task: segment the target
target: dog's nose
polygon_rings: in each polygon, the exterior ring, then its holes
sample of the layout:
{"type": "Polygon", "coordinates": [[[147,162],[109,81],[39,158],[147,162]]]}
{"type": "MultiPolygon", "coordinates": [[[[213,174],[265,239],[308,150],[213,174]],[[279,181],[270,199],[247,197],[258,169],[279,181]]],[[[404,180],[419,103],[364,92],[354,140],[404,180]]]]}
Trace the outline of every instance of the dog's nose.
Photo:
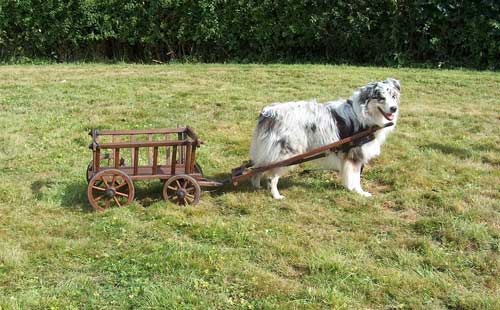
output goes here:
{"type": "Polygon", "coordinates": [[[397,107],[393,106],[394,107],[390,107],[390,109],[391,113],[395,113],[397,111],[397,107]]]}

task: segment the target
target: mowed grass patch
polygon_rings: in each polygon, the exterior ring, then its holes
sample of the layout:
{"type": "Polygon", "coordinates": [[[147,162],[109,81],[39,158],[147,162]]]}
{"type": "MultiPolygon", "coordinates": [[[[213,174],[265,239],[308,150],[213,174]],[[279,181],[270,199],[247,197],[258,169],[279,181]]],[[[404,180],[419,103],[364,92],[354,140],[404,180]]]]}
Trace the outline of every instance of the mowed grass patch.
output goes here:
{"type": "Polygon", "coordinates": [[[0,309],[153,309],[157,308],[268,309],[318,308],[355,309],[500,309],[500,134],[499,73],[490,72],[402,69],[309,65],[85,65],[0,66],[0,305],[0,309]],[[312,99],[323,101],[349,97],[356,87],[389,77],[400,78],[402,85],[401,114],[397,129],[383,148],[382,155],[364,169],[363,186],[375,195],[370,200],[344,190],[336,174],[323,170],[301,175],[302,165],[279,183],[285,201],[274,201],[267,191],[255,191],[247,184],[203,194],[199,206],[179,207],[162,201],[160,181],[136,182],[136,201],[129,207],[98,213],[92,211],[86,199],[85,170],[90,159],[88,131],[92,128],[109,129],[159,128],[191,125],[205,142],[197,155],[206,176],[218,179],[227,177],[231,168],[247,160],[252,131],[260,109],[271,102],[312,99]]]}

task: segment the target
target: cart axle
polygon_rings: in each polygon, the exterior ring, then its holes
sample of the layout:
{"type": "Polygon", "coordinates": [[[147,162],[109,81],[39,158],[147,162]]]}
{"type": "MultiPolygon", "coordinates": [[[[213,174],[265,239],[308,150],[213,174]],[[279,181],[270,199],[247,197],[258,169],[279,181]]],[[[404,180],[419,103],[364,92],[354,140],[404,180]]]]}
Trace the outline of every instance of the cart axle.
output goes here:
{"type": "Polygon", "coordinates": [[[113,198],[116,194],[116,190],[113,188],[109,188],[104,191],[104,193],[105,197],[109,198],[113,198]]]}

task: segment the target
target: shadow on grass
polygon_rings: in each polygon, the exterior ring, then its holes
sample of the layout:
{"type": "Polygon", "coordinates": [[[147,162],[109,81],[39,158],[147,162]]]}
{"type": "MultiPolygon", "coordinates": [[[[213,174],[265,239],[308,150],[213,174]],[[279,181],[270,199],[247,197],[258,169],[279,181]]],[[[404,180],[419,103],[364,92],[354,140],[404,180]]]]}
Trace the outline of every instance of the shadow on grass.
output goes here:
{"type": "MultiPolygon", "coordinates": [[[[472,158],[475,152],[489,152],[487,151],[499,152],[500,149],[494,146],[488,145],[476,145],[469,148],[464,148],[456,147],[438,143],[430,143],[422,146],[421,147],[438,151],[444,154],[451,155],[463,160],[463,159],[467,159],[472,158]]],[[[494,159],[487,156],[481,156],[481,162],[493,165],[500,165],[499,161],[494,159]]]]}
{"type": "Polygon", "coordinates": [[[465,159],[471,157],[473,153],[471,150],[463,148],[455,147],[443,144],[435,143],[429,143],[431,144],[422,145],[422,147],[426,149],[430,149],[441,152],[441,153],[449,155],[452,155],[461,159],[465,159]]]}
{"type": "Polygon", "coordinates": [[[88,183],[83,179],[77,182],[66,184],[62,194],[61,201],[61,207],[69,209],[77,210],[88,213],[93,211],[93,209],[89,203],[87,199],[87,189],[88,183]]]}
{"type": "MultiPolygon", "coordinates": [[[[292,187],[299,187],[310,191],[325,190],[339,190],[343,189],[340,183],[325,180],[321,182],[308,182],[304,179],[319,178],[323,174],[329,172],[312,172],[305,175],[298,173],[293,173],[281,179],[279,183],[279,190],[285,190],[292,187]]],[[[83,179],[80,181],[66,184],[63,191],[61,199],[61,206],[64,208],[75,210],[87,213],[94,211],[87,199],[87,191],[88,183],[83,179]]],[[[135,192],[134,201],[141,206],[146,208],[155,203],[163,201],[162,192],[163,186],[163,182],[155,179],[150,181],[138,181],[134,182],[135,192]]],[[[238,193],[252,193],[257,191],[252,186],[249,179],[241,182],[236,186],[228,184],[218,187],[205,187],[201,190],[213,196],[219,196],[225,193],[233,192],[238,193]]],[[[206,177],[211,180],[222,180],[230,178],[227,173],[221,173],[206,177]]],[[[32,190],[34,193],[47,184],[41,184],[42,181],[35,181],[32,185],[32,190]]],[[[263,178],[262,183],[262,190],[267,191],[265,183],[267,179],[263,178]]]]}
{"type": "Polygon", "coordinates": [[[141,206],[146,208],[159,201],[164,201],[162,196],[163,184],[160,180],[151,180],[149,181],[138,181],[134,182],[135,192],[134,201],[140,204],[141,206]]]}
{"type": "Polygon", "coordinates": [[[31,185],[31,191],[34,198],[39,201],[57,200],[60,198],[61,207],[69,209],[78,210],[84,212],[89,212],[93,210],[87,200],[87,182],[83,179],[77,182],[63,184],[63,189],[60,188],[61,184],[59,184],[52,179],[40,179],[32,182],[31,185]]]}
{"type": "Polygon", "coordinates": [[[44,196],[48,190],[52,189],[56,184],[56,182],[52,179],[44,179],[40,180],[36,180],[31,183],[31,191],[33,196],[36,200],[41,201],[44,199],[44,196]]]}

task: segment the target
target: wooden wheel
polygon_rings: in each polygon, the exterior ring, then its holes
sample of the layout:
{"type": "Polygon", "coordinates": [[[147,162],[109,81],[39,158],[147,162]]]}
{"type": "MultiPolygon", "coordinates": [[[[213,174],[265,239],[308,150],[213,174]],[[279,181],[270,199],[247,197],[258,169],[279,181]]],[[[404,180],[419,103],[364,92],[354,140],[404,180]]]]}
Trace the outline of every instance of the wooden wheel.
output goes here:
{"type": "Polygon", "coordinates": [[[178,204],[183,205],[193,204],[194,205],[199,202],[201,193],[201,189],[197,181],[192,177],[188,175],[178,175],[172,177],[164,184],[163,191],[163,198],[168,201],[178,204]]]}
{"type": "Polygon", "coordinates": [[[132,202],[135,190],[131,178],[125,173],[116,169],[109,169],[98,172],[89,182],[87,193],[88,199],[93,208],[98,211],[103,211],[112,206],[122,207],[132,202]]]}
{"type": "Polygon", "coordinates": [[[92,159],[87,167],[86,173],[86,177],[87,183],[89,183],[92,177],[93,161],[92,159]]]}

